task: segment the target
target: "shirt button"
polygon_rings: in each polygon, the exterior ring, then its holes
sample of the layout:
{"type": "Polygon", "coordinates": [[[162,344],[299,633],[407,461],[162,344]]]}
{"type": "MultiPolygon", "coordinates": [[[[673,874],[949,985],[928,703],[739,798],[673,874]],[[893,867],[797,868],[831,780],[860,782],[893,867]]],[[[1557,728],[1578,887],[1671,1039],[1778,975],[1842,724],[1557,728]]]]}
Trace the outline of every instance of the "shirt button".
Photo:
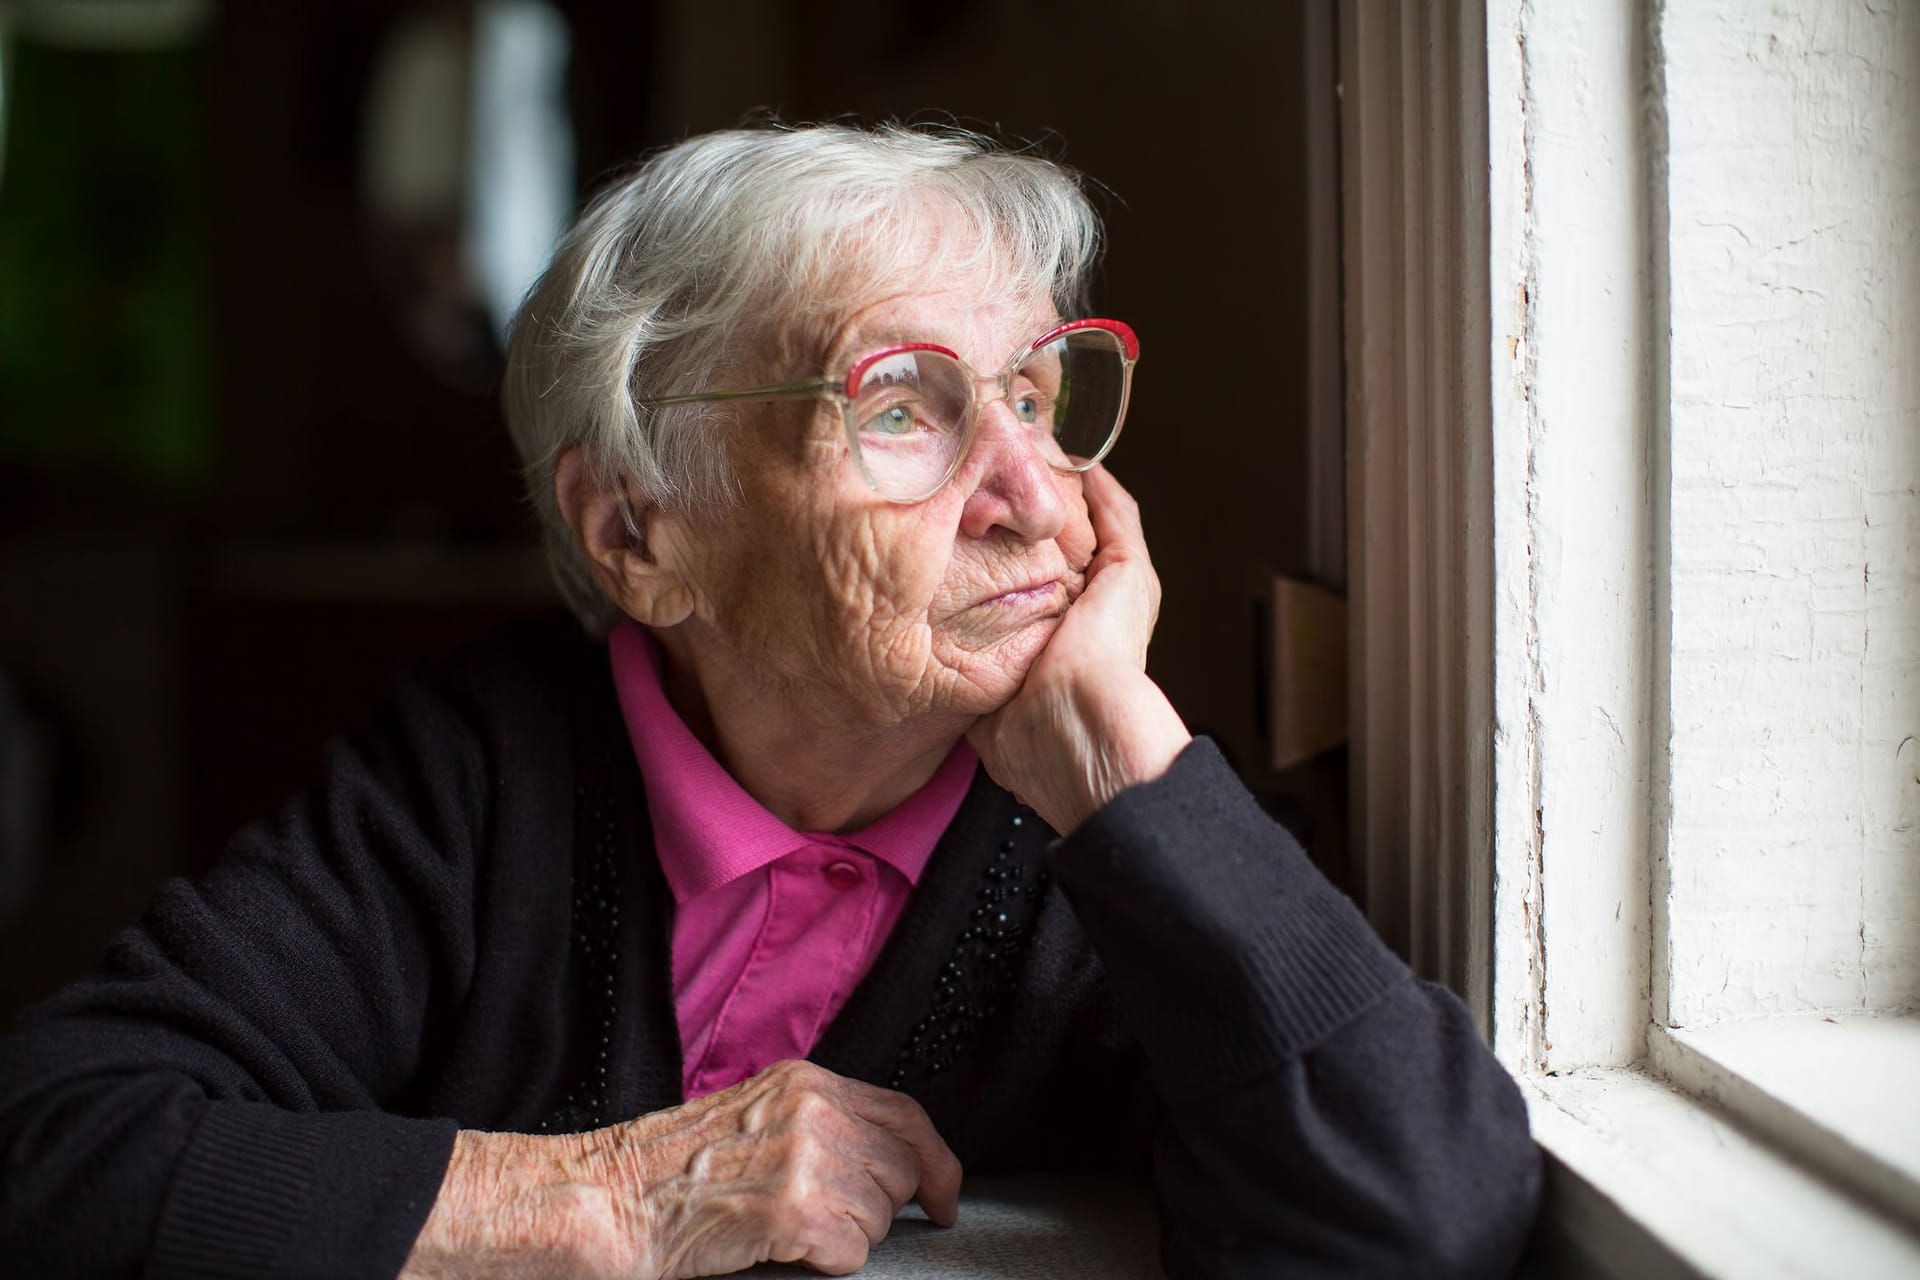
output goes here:
{"type": "Polygon", "coordinates": [[[850,861],[837,861],[825,867],[825,875],[830,885],[837,889],[846,890],[859,886],[862,880],[861,870],[850,861]]]}

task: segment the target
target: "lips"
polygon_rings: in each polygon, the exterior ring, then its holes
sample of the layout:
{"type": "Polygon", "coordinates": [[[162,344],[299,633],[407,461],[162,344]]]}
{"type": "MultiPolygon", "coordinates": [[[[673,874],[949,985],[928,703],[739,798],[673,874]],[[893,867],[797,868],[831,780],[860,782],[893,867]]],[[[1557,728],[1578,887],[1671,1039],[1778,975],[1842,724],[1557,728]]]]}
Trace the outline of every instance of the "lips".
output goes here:
{"type": "Polygon", "coordinates": [[[966,595],[958,596],[942,616],[955,619],[971,614],[976,620],[997,615],[1004,620],[1029,614],[1036,616],[1060,614],[1076,600],[1085,584],[1085,574],[1050,556],[1024,562],[1005,562],[992,566],[998,572],[981,572],[978,578],[987,580],[966,595]]]}
{"type": "Polygon", "coordinates": [[[1069,604],[1077,592],[1069,586],[1064,576],[1056,575],[1029,579],[984,596],[972,607],[997,610],[1042,607],[1050,612],[1069,604]]]}
{"type": "Polygon", "coordinates": [[[986,597],[983,603],[1034,596],[1046,592],[1059,585],[1061,580],[1057,577],[1046,577],[1035,579],[1024,584],[1011,587],[986,597]]]}

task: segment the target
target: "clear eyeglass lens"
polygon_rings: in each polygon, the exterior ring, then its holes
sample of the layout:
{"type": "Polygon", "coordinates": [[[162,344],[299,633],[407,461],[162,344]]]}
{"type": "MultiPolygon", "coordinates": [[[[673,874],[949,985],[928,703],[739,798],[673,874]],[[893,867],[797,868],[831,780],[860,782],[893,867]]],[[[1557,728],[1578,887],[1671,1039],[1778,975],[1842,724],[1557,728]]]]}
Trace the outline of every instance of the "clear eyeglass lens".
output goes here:
{"type": "MultiPolygon", "coordinates": [[[[963,364],[939,352],[915,351],[890,354],[864,370],[851,410],[862,465],[879,494],[893,500],[918,500],[937,488],[953,469],[968,432],[973,395],[972,376],[963,364]]],[[[1035,427],[1035,438],[1051,466],[1064,471],[1082,470],[1100,457],[1112,439],[1125,404],[1126,361],[1118,338],[1104,330],[1077,330],[1031,352],[1011,376],[1005,400],[1017,420],[1035,427]]]]}
{"type": "Polygon", "coordinates": [[[1119,425],[1126,399],[1127,366],[1119,338],[1104,329],[1075,330],[1034,351],[1016,373],[1009,398],[1020,411],[1023,389],[1031,394],[1049,434],[1050,463],[1064,470],[1083,470],[1102,456],[1119,425]]]}
{"type": "Polygon", "coordinates": [[[965,436],[972,392],[969,376],[961,363],[937,351],[913,351],[887,356],[864,370],[851,410],[862,465],[878,492],[891,499],[908,500],[925,495],[946,478],[965,436]]]}

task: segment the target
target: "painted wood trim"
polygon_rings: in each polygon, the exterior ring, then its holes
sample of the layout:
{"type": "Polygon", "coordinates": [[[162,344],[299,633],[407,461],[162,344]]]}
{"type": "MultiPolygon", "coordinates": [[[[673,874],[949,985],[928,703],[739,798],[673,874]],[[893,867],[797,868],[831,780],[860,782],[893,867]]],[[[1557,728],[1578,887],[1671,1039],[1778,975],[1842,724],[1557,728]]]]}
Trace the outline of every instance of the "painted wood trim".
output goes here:
{"type": "Polygon", "coordinates": [[[1625,1065],[1644,1057],[1650,993],[1649,799],[1654,765],[1651,670],[1653,609],[1650,328],[1654,305],[1648,242],[1650,192],[1643,127],[1646,6],[1627,0],[1570,7],[1497,0],[1489,10],[1489,163],[1492,186],[1491,295],[1499,339],[1492,345],[1494,478],[1496,879],[1534,887],[1518,932],[1529,968],[1501,1004],[1511,1041],[1538,1070],[1625,1065]]]}
{"type": "Polygon", "coordinates": [[[1653,626],[1649,190],[1640,120],[1646,67],[1644,6],[1625,0],[1568,9],[1513,0],[1466,6],[1345,2],[1340,8],[1351,561],[1355,840],[1369,917],[1418,970],[1461,991],[1505,1061],[1523,1071],[1631,1063],[1644,1055],[1650,993],[1649,795],[1656,763],[1650,666],[1653,626]]]}

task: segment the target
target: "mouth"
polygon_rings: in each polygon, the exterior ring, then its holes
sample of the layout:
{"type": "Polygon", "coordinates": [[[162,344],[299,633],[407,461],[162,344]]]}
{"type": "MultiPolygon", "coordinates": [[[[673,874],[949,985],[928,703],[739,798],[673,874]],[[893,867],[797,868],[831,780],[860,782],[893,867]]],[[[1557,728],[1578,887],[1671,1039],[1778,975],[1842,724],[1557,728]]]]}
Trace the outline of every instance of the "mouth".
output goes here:
{"type": "Polygon", "coordinates": [[[973,597],[972,602],[960,605],[934,625],[945,633],[957,649],[976,655],[1004,651],[1003,645],[1024,643],[1018,637],[1042,641],[1052,633],[1052,627],[1066,614],[1084,586],[1083,578],[1069,569],[1029,570],[1008,582],[987,586],[986,593],[973,597]]]}
{"type": "Polygon", "coordinates": [[[1026,583],[982,599],[976,607],[1012,610],[1023,610],[1037,608],[1064,607],[1069,601],[1069,593],[1065,582],[1060,577],[1048,577],[1026,583]]]}

